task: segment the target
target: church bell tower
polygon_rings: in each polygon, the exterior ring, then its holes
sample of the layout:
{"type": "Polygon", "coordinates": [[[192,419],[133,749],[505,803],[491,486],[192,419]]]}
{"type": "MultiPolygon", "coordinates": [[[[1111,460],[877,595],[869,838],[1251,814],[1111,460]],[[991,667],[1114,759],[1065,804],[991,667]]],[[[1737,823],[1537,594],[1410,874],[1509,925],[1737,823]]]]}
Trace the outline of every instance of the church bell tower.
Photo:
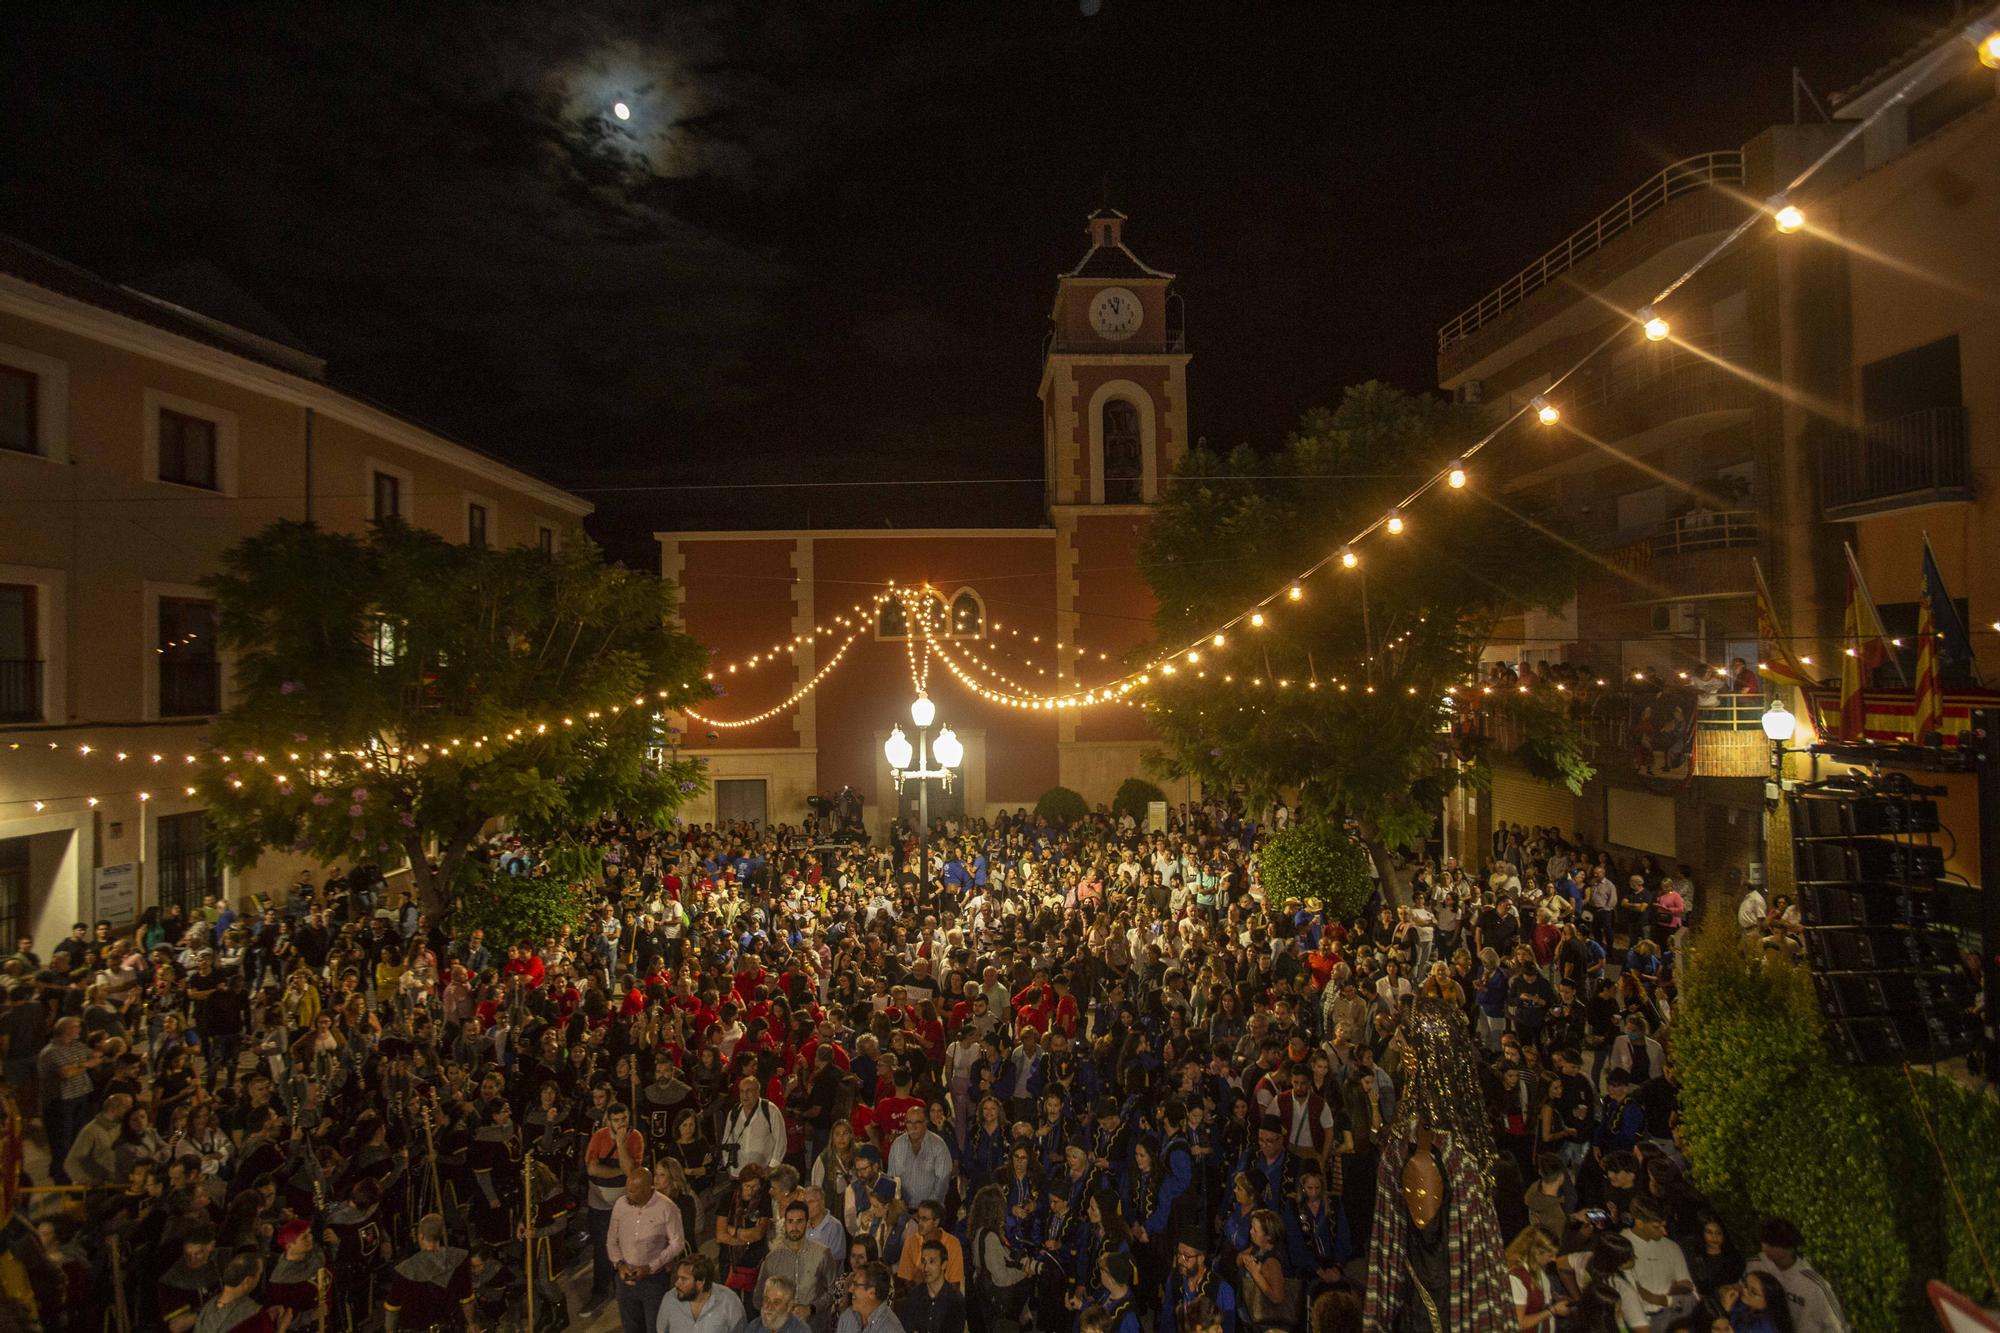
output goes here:
{"type": "Polygon", "coordinates": [[[1086,220],[1090,246],[1078,264],[1058,276],[1039,394],[1043,407],[1045,490],[1051,515],[1068,506],[1147,506],[1156,501],[1188,443],[1185,342],[1179,295],[1172,290],[1173,275],[1149,267],[1127,248],[1122,237],[1125,214],[1104,206],[1086,220]]]}

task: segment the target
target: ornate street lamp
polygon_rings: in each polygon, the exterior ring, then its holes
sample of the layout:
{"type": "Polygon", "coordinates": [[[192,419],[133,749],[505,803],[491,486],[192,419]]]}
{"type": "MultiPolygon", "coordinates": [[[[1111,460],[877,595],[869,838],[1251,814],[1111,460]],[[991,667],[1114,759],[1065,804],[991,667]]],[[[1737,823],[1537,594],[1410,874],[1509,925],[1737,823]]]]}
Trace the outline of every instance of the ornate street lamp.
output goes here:
{"type": "Polygon", "coordinates": [[[929,738],[928,731],[936,716],[935,706],[926,694],[918,693],[909,711],[918,736],[915,748],[899,724],[894,725],[883,747],[896,790],[900,793],[908,782],[918,783],[920,832],[920,902],[929,895],[928,821],[928,793],[931,781],[938,781],[947,793],[951,788],[953,772],[963,761],[963,745],[948,725],[941,728],[934,741],[929,738]],[[934,758],[938,767],[930,767],[934,758]]]}

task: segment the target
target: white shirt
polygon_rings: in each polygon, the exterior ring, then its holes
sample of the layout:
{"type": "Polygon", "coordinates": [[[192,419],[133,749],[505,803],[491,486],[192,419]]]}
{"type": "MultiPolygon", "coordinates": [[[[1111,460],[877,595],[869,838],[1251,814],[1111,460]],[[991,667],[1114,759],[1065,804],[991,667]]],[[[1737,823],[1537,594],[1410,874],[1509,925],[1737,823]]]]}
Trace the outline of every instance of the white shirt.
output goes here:
{"type": "Polygon", "coordinates": [[[1760,1254],[1746,1265],[1746,1269],[1772,1276],[1783,1289],[1790,1303],[1795,1328],[1801,1333],[1848,1333],[1848,1325],[1832,1287],[1810,1264],[1800,1258],[1788,1269],[1780,1270],[1768,1259],[1760,1254]]]}
{"type": "Polygon", "coordinates": [[[735,1169],[754,1162],[772,1168],[782,1164],[787,1148],[787,1136],[782,1114],[773,1103],[761,1098],[746,1116],[740,1101],[734,1106],[725,1122],[722,1140],[725,1145],[735,1145],[738,1149],[735,1169]]]}
{"type": "MultiPolygon", "coordinates": [[[[1630,1273],[1636,1287],[1645,1292],[1666,1295],[1676,1281],[1692,1281],[1682,1250],[1672,1239],[1646,1240],[1629,1228],[1623,1233],[1634,1249],[1635,1264],[1630,1273]]],[[[1647,1313],[1666,1308],[1648,1304],[1647,1313]]]]}
{"type": "Polygon", "coordinates": [[[1760,890],[1753,888],[1746,894],[1739,907],[1737,917],[1739,928],[1743,930],[1750,930],[1762,927],[1769,906],[1760,890]]]}

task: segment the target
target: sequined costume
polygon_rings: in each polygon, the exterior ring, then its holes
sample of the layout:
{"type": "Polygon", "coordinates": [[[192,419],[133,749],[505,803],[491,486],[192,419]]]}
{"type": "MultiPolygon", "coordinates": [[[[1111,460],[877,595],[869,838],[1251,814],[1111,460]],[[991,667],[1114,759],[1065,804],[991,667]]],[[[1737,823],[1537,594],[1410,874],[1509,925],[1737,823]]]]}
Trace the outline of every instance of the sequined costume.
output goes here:
{"type": "Polygon", "coordinates": [[[1383,1135],[1363,1313],[1365,1333],[1511,1333],[1515,1324],[1506,1283],[1505,1254],[1492,1204],[1490,1175],[1495,1156],[1476,1070],[1476,1059],[1462,1013],[1447,1001],[1424,997],[1416,1002],[1402,1025],[1412,1067],[1393,1121],[1383,1135]],[[1418,1229],[1404,1199],[1403,1175],[1420,1128],[1432,1131],[1432,1155],[1445,1189],[1444,1204],[1427,1228],[1418,1229]],[[1436,1263],[1436,1246],[1442,1243],[1443,1263],[1436,1263]]]}

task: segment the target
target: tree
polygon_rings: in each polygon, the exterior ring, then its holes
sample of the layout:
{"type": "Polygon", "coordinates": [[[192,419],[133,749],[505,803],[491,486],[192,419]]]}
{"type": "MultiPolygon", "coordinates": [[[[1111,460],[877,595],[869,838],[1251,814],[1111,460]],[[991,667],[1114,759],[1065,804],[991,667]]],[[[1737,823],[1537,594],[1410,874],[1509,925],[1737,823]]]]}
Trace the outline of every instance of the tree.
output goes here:
{"type": "Polygon", "coordinates": [[[221,643],[236,652],[237,700],[214,726],[214,757],[199,780],[214,837],[226,860],[240,868],[274,847],[348,862],[408,860],[422,905],[440,917],[476,878],[467,856],[491,820],[559,845],[610,811],[654,824],[665,822],[705,781],[698,761],[661,755],[661,712],[708,696],[704,651],[670,624],[673,591],[659,579],[608,567],[594,545],[577,533],[554,554],[463,546],[395,521],[357,537],[287,520],[232,547],[207,585],[216,597],[221,643]]]}
{"type": "MultiPolygon", "coordinates": [[[[1142,705],[1169,749],[1153,765],[1162,776],[1245,791],[1257,806],[1294,787],[1310,815],[1353,822],[1391,900],[1408,900],[1389,853],[1424,836],[1451,786],[1489,781],[1485,751],[1458,757],[1445,743],[1453,708],[1446,689],[1464,692],[1499,616],[1522,608],[1558,606],[1575,586],[1573,557],[1514,497],[1441,487],[1405,516],[1400,536],[1381,531],[1355,549],[1361,563],[1350,571],[1337,558],[1290,596],[1288,582],[1387,511],[1475,439],[1484,419],[1475,411],[1371,383],[1349,388],[1335,409],[1313,409],[1277,453],[1192,451],[1184,458],[1146,535],[1141,567],[1157,598],[1156,632],[1146,661],[1171,655],[1176,670],[1151,680],[1142,705]],[[1269,594],[1259,627],[1246,617],[1225,629],[1221,645],[1197,639],[1269,594]]],[[[1494,700],[1491,707],[1518,710],[1524,749],[1538,771],[1560,774],[1577,791],[1590,774],[1569,712],[1494,700]]]]}
{"type": "Polygon", "coordinates": [[[1265,842],[1257,858],[1268,904],[1281,905],[1293,897],[1319,906],[1329,920],[1349,920],[1360,914],[1375,889],[1369,871],[1370,855],[1345,828],[1324,819],[1309,819],[1283,830],[1265,842]]]}
{"type": "Polygon", "coordinates": [[[1129,777],[1122,782],[1116,792],[1111,803],[1112,812],[1116,815],[1130,814],[1136,821],[1143,823],[1147,819],[1149,806],[1153,802],[1165,800],[1165,795],[1158,786],[1140,777],[1129,777]]]}

